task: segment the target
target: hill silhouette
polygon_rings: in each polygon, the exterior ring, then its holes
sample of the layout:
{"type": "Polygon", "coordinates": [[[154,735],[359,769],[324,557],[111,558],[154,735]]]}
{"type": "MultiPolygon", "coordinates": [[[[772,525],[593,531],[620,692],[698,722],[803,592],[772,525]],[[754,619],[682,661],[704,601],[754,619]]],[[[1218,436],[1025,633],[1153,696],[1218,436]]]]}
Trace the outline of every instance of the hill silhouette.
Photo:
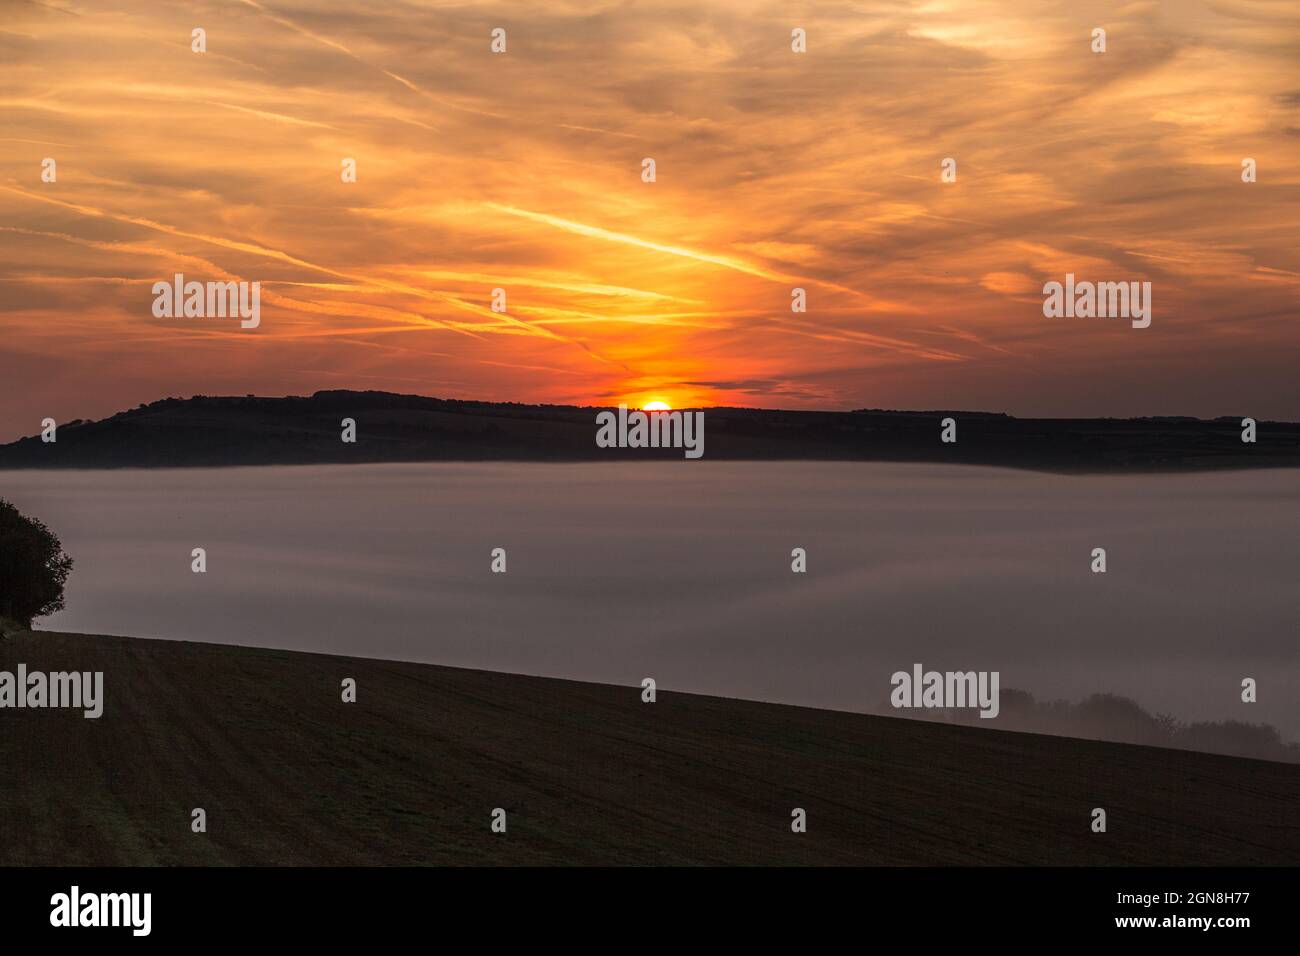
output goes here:
{"type": "Polygon", "coordinates": [[[660,691],[655,704],[642,703],[640,686],[584,683],[430,665],[197,643],[41,632],[0,641],[0,669],[104,671],[103,716],[90,722],[74,711],[9,710],[0,739],[0,766],[18,768],[0,792],[2,865],[620,865],[1286,865],[1300,853],[1300,765],[660,691]],[[189,830],[191,807],[206,809],[209,830],[198,837],[189,830]],[[492,834],[489,814],[498,806],[508,812],[508,834],[492,834]],[[1108,811],[1107,834],[1089,828],[1094,806],[1108,811]],[[793,807],[807,810],[807,833],[790,832],[793,807]],[[356,680],[356,703],[340,702],[340,681],[356,680]]]}
{"type": "MultiPolygon", "coordinates": [[[[681,449],[596,447],[596,407],[464,401],[383,392],[334,390],[303,397],[217,397],[167,398],[99,420],[61,423],[54,443],[33,435],[0,447],[0,468],[206,467],[246,465],[485,460],[561,461],[683,458],[681,449]],[[349,444],[340,439],[342,418],[357,421],[357,441],[349,444]]],[[[1161,471],[1264,467],[1300,467],[1300,424],[1259,422],[1257,443],[1241,442],[1241,418],[1022,419],[999,413],[941,410],[792,411],[720,407],[705,409],[705,458],[728,460],[846,460],[974,464],[1066,472],[1161,471]],[[959,441],[948,445],[939,440],[941,419],[955,418],[959,441]]]]}

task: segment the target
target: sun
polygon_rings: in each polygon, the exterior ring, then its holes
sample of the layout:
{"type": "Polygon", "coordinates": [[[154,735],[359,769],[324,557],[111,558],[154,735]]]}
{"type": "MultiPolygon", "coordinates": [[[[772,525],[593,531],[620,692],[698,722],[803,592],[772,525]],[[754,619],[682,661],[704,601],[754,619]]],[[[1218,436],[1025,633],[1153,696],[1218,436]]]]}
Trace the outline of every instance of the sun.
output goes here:
{"type": "Polygon", "coordinates": [[[672,406],[661,400],[656,400],[647,403],[642,406],[642,411],[670,411],[672,406]]]}

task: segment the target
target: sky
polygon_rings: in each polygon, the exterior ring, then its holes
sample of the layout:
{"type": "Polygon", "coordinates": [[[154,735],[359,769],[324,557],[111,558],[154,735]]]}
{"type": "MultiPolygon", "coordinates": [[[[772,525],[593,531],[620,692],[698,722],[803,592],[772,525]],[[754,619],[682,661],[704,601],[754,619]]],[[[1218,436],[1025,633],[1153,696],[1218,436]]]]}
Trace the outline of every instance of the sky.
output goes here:
{"type": "Polygon", "coordinates": [[[191,3],[0,0],[0,441],[38,432],[41,419],[95,418],[171,395],[304,393],[350,387],[482,400],[819,408],[977,409],[1038,416],[1227,415],[1300,420],[1300,8],[1291,0],[1095,3],[1064,0],[761,3],[748,0],[480,3],[207,0],[191,3]],[[1042,287],[1070,273],[1082,280],[1151,282],[1152,326],[1137,330],[1125,319],[1045,318],[1042,287]],[[153,285],[180,272],[188,279],[260,282],[260,326],[219,318],[155,318],[153,285]],[[793,288],[806,290],[807,312],[791,311],[793,288]],[[943,159],[956,159],[956,182],[941,181],[943,159]],[[1245,157],[1256,160],[1257,182],[1241,181],[1245,157]],[[793,29],[806,31],[806,53],[791,51],[793,29]],[[1092,52],[1094,27],[1106,30],[1106,52],[1092,52]],[[356,182],[340,176],[344,158],[356,160],[356,182]],[[192,50],[193,29],[205,30],[206,53],[192,50]],[[505,53],[490,49],[496,27],[505,29],[505,53]],[[506,312],[492,311],[495,288],[506,290],[506,312]],[[655,182],[643,181],[643,159],[655,160],[655,182]],[[43,181],[44,159],[55,159],[55,182],[43,181]]]}

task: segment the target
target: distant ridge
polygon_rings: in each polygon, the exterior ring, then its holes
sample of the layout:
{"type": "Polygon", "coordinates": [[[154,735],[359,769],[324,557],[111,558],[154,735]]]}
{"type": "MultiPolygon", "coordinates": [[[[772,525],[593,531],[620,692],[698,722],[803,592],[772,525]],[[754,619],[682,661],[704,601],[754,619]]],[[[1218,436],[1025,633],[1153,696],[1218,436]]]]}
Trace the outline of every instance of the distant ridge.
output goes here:
{"type": "MultiPolygon", "coordinates": [[[[0,447],[0,469],[31,468],[209,467],[219,466],[436,461],[588,461],[684,459],[680,449],[605,449],[595,445],[597,407],[469,401],[371,391],[330,390],[303,397],[216,397],[168,398],[99,420],[61,423],[53,444],[33,435],[0,447]],[[342,418],[357,422],[357,442],[340,441],[342,418]]],[[[1240,418],[1022,419],[999,413],[948,410],[912,411],[866,409],[844,412],[771,410],[719,407],[705,409],[705,460],[818,460],[956,463],[1066,472],[1173,471],[1268,467],[1300,467],[1300,424],[1259,422],[1257,443],[1242,443],[1240,418]],[[957,420],[958,442],[947,445],[938,440],[943,417],[957,420]]]]}

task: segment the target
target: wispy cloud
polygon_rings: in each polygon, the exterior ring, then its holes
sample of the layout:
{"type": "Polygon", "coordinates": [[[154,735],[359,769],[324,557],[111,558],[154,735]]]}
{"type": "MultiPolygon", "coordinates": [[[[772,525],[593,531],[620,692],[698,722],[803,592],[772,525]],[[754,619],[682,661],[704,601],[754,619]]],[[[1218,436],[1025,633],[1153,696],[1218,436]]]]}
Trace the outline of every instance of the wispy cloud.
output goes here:
{"type": "Polygon", "coordinates": [[[481,397],[584,402],[663,396],[678,404],[975,407],[1043,414],[1232,414],[1300,418],[1293,371],[1300,358],[1300,177],[1295,160],[1300,98],[1293,65],[1294,4],[1278,0],[1175,0],[1092,9],[1067,1],[809,3],[796,12],[769,0],[647,3],[355,4],[309,0],[203,0],[182,23],[150,0],[123,0],[108,7],[50,2],[4,3],[0,157],[0,353],[34,372],[0,398],[0,420],[29,419],[38,407],[84,417],[169,393],[302,391],[355,379],[481,397]],[[263,281],[265,313],[257,333],[152,319],[149,286],[172,273],[263,281]],[[1146,332],[1042,319],[1041,283],[1064,275],[1153,281],[1155,318],[1146,332]],[[492,54],[488,30],[505,26],[509,51],[492,54]],[[1092,25],[1108,29],[1106,54],[1089,51],[1092,25]],[[790,52],[791,27],[808,30],[808,53],[790,52]],[[205,27],[209,54],[190,52],[192,27],[205,27]],[[1240,182],[1242,158],[1258,161],[1259,182],[1240,182]],[[957,182],[939,181],[943,157],[958,162],[957,182]],[[44,158],[58,160],[57,182],[40,181],[44,158]],[[656,159],[657,182],[640,181],[643,158],[656,159]],[[807,312],[791,311],[793,288],[806,290],[807,312]],[[343,159],[356,160],[357,182],[341,182],[343,159]],[[492,309],[495,288],[507,293],[505,312],[492,309]]]}

